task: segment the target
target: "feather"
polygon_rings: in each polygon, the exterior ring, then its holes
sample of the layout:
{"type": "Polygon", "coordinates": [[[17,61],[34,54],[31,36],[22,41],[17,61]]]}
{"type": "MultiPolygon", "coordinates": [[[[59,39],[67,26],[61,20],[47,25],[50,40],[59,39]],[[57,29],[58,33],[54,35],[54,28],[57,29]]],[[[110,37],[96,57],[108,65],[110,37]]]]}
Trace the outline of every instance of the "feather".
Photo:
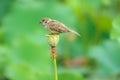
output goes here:
{"type": "Polygon", "coordinates": [[[73,30],[69,29],[69,33],[70,32],[78,36],[80,36],[80,34],[73,30]]]}

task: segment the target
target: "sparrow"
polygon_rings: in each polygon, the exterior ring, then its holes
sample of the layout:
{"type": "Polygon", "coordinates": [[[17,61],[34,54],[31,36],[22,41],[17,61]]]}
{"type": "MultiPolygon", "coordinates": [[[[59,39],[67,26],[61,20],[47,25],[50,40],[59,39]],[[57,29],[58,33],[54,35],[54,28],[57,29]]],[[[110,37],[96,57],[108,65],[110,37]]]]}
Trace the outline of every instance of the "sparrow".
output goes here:
{"type": "Polygon", "coordinates": [[[61,22],[60,22],[56,20],[54,20],[50,18],[42,18],[40,21],[41,24],[45,26],[44,27],[51,33],[49,34],[57,34],[70,32],[76,35],[80,36],[80,34],[73,30],[68,28],[66,25],[61,22]]]}

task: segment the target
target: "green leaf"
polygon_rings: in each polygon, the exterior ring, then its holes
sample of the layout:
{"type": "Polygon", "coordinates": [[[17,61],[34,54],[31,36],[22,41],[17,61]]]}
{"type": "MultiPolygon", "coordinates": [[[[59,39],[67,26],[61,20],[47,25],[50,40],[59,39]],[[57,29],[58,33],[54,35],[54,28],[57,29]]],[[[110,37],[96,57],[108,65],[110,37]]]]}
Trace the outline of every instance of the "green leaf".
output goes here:
{"type": "Polygon", "coordinates": [[[60,73],[59,76],[59,80],[84,80],[82,76],[81,77],[80,73],[68,72],[62,72],[64,73],[60,73]]]}
{"type": "Polygon", "coordinates": [[[100,70],[101,70],[102,73],[107,74],[115,74],[113,73],[117,74],[120,70],[120,65],[119,58],[120,54],[118,53],[120,53],[120,49],[119,46],[115,40],[111,41],[113,40],[107,40],[101,43],[101,44],[91,47],[88,52],[90,57],[95,58],[99,67],[98,66],[97,71],[100,70]]]}
{"type": "Polygon", "coordinates": [[[120,14],[119,17],[118,15],[116,19],[115,17],[115,20],[113,22],[113,26],[111,32],[111,38],[117,40],[119,43],[120,45],[120,14]]]}

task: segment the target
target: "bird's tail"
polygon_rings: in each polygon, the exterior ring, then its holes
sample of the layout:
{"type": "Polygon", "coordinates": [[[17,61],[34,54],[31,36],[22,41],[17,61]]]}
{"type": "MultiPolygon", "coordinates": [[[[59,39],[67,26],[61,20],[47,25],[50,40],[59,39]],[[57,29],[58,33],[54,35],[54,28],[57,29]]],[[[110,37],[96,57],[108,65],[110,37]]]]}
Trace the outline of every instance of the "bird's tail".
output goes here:
{"type": "Polygon", "coordinates": [[[70,32],[78,36],[80,36],[80,34],[79,33],[75,31],[70,29],[69,32],[70,32]]]}

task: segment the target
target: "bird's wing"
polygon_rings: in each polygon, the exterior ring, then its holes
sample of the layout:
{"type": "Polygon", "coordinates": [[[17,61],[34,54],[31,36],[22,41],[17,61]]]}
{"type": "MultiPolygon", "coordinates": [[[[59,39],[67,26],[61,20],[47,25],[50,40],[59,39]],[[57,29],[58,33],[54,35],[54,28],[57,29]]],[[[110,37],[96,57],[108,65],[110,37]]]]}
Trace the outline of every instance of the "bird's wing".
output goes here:
{"type": "Polygon", "coordinates": [[[64,32],[69,32],[69,29],[62,23],[56,20],[54,20],[50,22],[50,25],[48,22],[48,24],[50,27],[50,29],[61,33],[64,32]]]}

